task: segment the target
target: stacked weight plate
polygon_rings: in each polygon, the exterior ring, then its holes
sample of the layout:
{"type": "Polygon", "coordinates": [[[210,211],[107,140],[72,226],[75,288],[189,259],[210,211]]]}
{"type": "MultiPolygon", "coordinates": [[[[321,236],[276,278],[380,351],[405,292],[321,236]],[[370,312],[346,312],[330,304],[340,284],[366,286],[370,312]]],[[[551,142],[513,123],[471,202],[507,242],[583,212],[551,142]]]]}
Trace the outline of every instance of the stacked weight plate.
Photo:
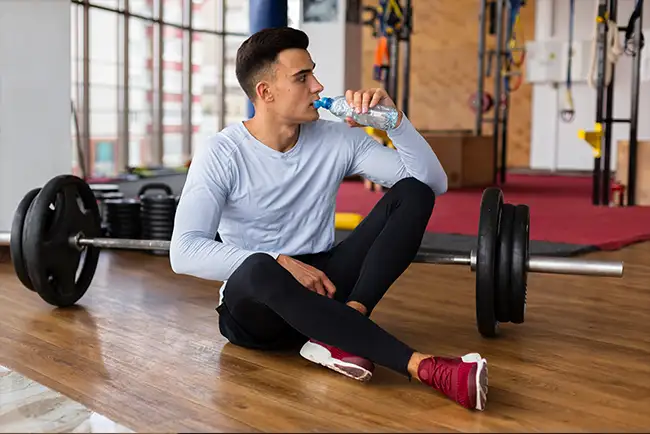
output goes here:
{"type": "Polygon", "coordinates": [[[116,238],[137,239],[141,237],[140,201],[137,199],[109,199],[104,202],[106,217],[106,224],[108,237],[116,238]]]}
{"type": "Polygon", "coordinates": [[[124,197],[123,193],[119,191],[119,186],[116,184],[91,184],[89,185],[97,201],[99,209],[101,221],[102,234],[107,237],[108,233],[108,227],[105,202],[112,199],[120,199],[124,197]]]}
{"type": "MultiPolygon", "coordinates": [[[[153,183],[143,186],[138,194],[140,202],[140,212],[142,233],[141,235],[143,239],[158,240],[171,240],[175,215],[178,201],[177,197],[173,195],[171,188],[168,185],[160,183],[153,183]],[[160,190],[163,192],[155,193],[149,193],[153,190],[160,190]]],[[[152,251],[153,254],[162,255],[168,255],[168,251],[152,251]]]]}

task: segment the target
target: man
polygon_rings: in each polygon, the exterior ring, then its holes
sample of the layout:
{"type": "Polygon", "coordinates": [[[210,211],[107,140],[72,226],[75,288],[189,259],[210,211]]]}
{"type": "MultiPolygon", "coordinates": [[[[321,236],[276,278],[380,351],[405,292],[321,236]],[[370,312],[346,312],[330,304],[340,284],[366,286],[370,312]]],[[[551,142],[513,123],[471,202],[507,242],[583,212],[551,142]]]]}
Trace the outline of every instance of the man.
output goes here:
{"type": "MultiPolygon", "coordinates": [[[[236,72],[239,83],[254,104],[256,113],[252,119],[226,127],[195,152],[178,206],[170,250],[171,266],[175,272],[223,282],[218,310],[221,333],[233,344],[261,350],[299,348],[302,357],[358,380],[368,381],[376,363],[433,387],[466,408],[484,410],[487,391],[487,363],[478,353],[456,358],[436,357],[416,351],[374,323],[369,317],[392,283],[405,271],[414,258],[433,209],[435,196],[447,191],[447,177],[434,152],[401,112],[396,129],[387,132],[396,149],[381,146],[353,123],[322,121],[313,105],[323,88],[314,75],[315,66],[308,51],[308,36],[292,27],[259,31],[243,43],[237,53],[236,72]],[[341,243],[334,247],[335,196],[344,177],[357,174],[389,188],[363,222],[341,243]]],[[[382,89],[346,92],[347,101],[362,113],[377,104],[395,105],[382,89]]]]}

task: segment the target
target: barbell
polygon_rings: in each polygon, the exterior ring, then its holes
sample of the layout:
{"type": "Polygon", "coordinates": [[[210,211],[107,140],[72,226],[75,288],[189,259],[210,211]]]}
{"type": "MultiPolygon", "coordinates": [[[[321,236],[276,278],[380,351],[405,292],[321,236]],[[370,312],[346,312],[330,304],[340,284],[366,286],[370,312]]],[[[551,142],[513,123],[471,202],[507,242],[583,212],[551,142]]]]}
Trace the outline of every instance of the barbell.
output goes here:
{"type": "MultiPolygon", "coordinates": [[[[101,220],[97,200],[89,185],[79,177],[65,174],[57,176],[48,181],[42,189],[36,188],[28,192],[19,203],[14,215],[10,232],[0,233],[0,245],[9,245],[14,269],[19,279],[25,287],[35,292],[46,302],[57,307],[66,307],[76,304],[88,290],[96,270],[101,249],[124,249],[170,251],[170,240],[156,240],[108,238],[101,237],[101,220]]],[[[519,324],[524,322],[526,304],[528,272],[587,275],[605,277],[623,277],[623,263],[571,258],[533,256],[529,255],[529,208],[525,205],[515,205],[504,203],[503,193],[499,188],[491,187],[484,190],[481,200],[477,248],[463,255],[436,252],[419,249],[413,262],[446,265],[465,265],[476,274],[476,320],[479,333],[485,337],[493,337],[498,334],[499,324],[509,322],[519,324]]]]}

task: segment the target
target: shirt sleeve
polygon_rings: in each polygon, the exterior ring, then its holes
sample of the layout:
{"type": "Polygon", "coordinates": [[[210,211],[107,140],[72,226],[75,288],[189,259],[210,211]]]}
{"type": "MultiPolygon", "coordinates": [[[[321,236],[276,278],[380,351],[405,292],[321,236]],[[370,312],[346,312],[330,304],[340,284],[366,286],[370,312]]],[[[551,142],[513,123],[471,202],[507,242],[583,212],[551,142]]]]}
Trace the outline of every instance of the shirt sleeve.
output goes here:
{"type": "MultiPolygon", "coordinates": [[[[218,138],[197,150],[192,160],[177,208],[169,252],[171,267],[175,273],[188,275],[209,280],[226,281],[247,257],[257,252],[244,249],[215,240],[223,210],[226,205],[233,180],[231,162],[228,153],[219,149],[218,138]]],[[[278,253],[263,252],[277,259],[278,253]]]]}
{"type": "Polygon", "coordinates": [[[379,143],[367,134],[360,128],[353,128],[353,143],[354,147],[353,156],[348,175],[359,175],[383,186],[390,187],[400,180],[407,177],[413,177],[429,186],[437,196],[447,192],[448,182],[447,176],[438,158],[427,142],[404,115],[400,124],[396,129],[387,132],[396,149],[392,149],[379,143]]]}

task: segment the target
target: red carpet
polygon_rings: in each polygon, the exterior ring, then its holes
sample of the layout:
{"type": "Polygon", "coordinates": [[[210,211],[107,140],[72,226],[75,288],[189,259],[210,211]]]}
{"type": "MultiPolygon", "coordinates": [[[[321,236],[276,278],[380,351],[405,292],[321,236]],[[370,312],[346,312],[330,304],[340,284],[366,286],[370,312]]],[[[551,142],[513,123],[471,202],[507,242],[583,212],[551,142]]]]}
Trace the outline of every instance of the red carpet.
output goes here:
{"type": "MultiPolygon", "coordinates": [[[[650,240],[650,207],[599,207],[591,205],[591,177],[509,175],[507,184],[503,187],[505,201],[514,204],[526,204],[530,207],[531,219],[530,235],[532,240],[593,246],[603,250],[615,250],[636,242],[650,240]]],[[[476,235],[478,226],[480,201],[483,189],[450,190],[437,199],[435,210],[427,228],[428,232],[476,235]]],[[[362,182],[345,182],[341,187],[337,199],[337,212],[354,212],[366,216],[382,195],[364,189],[362,182]]]]}

